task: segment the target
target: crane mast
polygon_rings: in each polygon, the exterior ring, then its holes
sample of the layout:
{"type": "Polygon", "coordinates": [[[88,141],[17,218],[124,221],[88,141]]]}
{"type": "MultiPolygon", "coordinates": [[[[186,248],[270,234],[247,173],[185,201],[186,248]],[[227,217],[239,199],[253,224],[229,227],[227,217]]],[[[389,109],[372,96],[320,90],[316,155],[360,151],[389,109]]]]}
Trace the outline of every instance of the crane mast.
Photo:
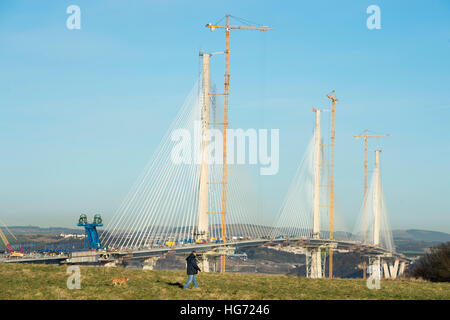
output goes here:
{"type": "MultiPolygon", "coordinates": [[[[335,138],[335,103],[339,100],[335,96],[335,92],[333,89],[332,95],[326,94],[329,99],[331,99],[332,105],[332,113],[331,136],[331,144],[330,167],[330,201],[329,205],[330,217],[330,231],[329,236],[330,240],[333,240],[333,223],[334,201],[334,160],[335,138]]],[[[332,248],[329,248],[329,278],[333,278],[333,252],[332,248]]]]}
{"type": "MultiPolygon", "coordinates": [[[[254,26],[230,25],[229,21],[230,15],[226,14],[226,26],[214,25],[209,23],[205,25],[212,31],[216,29],[225,29],[225,49],[224,53],[225,57],[224,86],[224,118],[223,123],[215,123],[223,125],[223,161],[222,184],[221,230],[221,237],[224,244],[226,243],[226,232],[227,194],[227,141],[229,97],[229,83],[230,75],[229,71],[230,51],[230,31],[234,29],[267,31],[272,29],[272,28],[265,26],[260,27],[254,26]]],[[[221,254],[220,267],[220,271],[221,273],[225,272],[225,256],[221,254]]]]}

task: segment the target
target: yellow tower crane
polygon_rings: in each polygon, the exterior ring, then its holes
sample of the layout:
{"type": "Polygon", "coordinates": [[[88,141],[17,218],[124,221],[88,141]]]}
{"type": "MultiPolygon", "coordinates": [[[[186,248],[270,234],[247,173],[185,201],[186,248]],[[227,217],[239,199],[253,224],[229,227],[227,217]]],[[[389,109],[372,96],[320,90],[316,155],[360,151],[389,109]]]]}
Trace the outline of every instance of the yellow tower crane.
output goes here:
{"type": "MultiPolygon", "coordinates": [[[[331,145],[330,168],[330,202],[329,206],[330,214],[330,229],[329,236],[330,240],[333,240],[333,223],[334,201],[334,163],[335,141],[335,103],[339,100],[335,96],[335,92],[333,89],[332,95],[326,94],[329,99],[331,99],[332,105],[332,113],[331,136],[331,145]]],[[[332,248],[329,248],[329,278],[333,278],[333,252],[332,248]]]]}
{"type": "MultiPolygon", "coordinates": [[[[215,124],[223,125],[223,166],[222,189],[222,194],[221,225],[221,235],[223,243],[226,244],[226,215],[227,207],[226,203],[227,195],[227,140],[228,118],[229,88],[229,81],[230,77],[229,70],[230,48],[230,31],[234,29],[267,31],[273,29],[266,26],[257,27],[259,26],[230,25],[229,21],[230,15],[226,14],[226,25],[222,26],[218,25],[214,25],[210,23],[205,26],[212,31],[216,29],[225,29],[225,49],[224,53],[225,57],[224,90],[224,118],[223,123],[210,123],[215,124]]],[[[225,272],[225,256],[221,254],[220,272],[225,272]]]]}

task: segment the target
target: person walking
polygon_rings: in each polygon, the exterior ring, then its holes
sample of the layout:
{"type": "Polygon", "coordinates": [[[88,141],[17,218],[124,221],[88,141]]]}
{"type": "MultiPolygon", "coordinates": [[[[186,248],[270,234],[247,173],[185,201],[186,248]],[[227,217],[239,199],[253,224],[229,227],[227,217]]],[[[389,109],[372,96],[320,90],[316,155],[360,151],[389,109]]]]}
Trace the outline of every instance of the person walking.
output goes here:
{"type": "Polygon", "coordinates": [[[189,286],[191,282],[193,282],[195,288],[199,288],[198,284],[197,283],[195,275],[200,271],[201,271],[197,264],[196,257],[196,251],[192,251],[192,253],[186,258],[187,264],[187,271],[188,279],[186,283],[183,288],[183,289],[187,289],[189,286]]]}

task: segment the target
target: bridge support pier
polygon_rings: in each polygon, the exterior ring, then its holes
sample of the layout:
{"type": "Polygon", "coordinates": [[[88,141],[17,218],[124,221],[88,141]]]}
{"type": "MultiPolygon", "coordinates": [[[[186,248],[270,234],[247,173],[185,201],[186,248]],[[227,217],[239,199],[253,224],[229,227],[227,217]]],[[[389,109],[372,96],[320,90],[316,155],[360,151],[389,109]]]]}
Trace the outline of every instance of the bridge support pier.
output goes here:
{"type": "Polygon", "coordinates": [[[305,251],[306,251],[305,255],[306,259],[306,278],[321,278],[325,277],[325,258],[322,258],[322,252],[321,247],[307,247],[305,251]]]}
{"type": "Polygon", "coordinates": [[[310,257],[310,259],[307,258],[307,277],[314,278],[322,278],[323,276],[322,271],[321,250],[320,248],[314,248],[308,252],[310,257]],[[308,271],[309,268],[309,273],[308,271]]]}
{"type": "Polygon", "coordinates": [[[315,245],[311,244],[304,244],[303,246],[306,251],[305,256],[306,254],[306,277],[311,278],[321,278],[325,277],[326,256],[326,249],[333,248],[333,249],[337,248],[337,242],[331,242],[326,244],[319,244],[315,245]],[[325,255],[322,257],[322,249],[324,249],[325,255]]]}
{"type": "MultiPolygon", "coordinates": [[[[382,278],[384,273],[384,278],[391,278],[388,265],[383,258],[391,258],[392,260],[392,254],[388,253],[383,253],[385,254],[378,254],[366,255],[368,256],[369,266],[369,271],[373,276],[382,278]],[[373,274],[375,273],[373,272],[377,273],[379,274],[373,274]]],[[[394,263],[396,264],[395,268],[395,272],[391,269],[391,273],[396,275],[397,274],[398,264],[398,260],[394,263]]]]}
{"type": "Polygon", "coordinates": [[[159,257],[151,257],[145,260],[144,259],[143,270],[154,270],[154,266],[155,268],[157,261],[161,258],[159,257]]]}
{"type": "Polygon", "coordinates": [[[202,272],[210,272],[210,258],[206,255],[202,255],[199,266],[202,272]]]}
{"type": "Polygon", "coordinates": [[[235,247],[225,246],[223,247],[215,248],[215,249],[205,252],[198,256],[199,260],[199,266],[203,273],[204,272],[216,272],[217,270],[217,257],[221,256],[225,256],[229,254],[234,254],[235,252],[235,247]],[[210,265],[211,267],[210,262],[214,262],[212,270],[211,271],[210,265]]]}

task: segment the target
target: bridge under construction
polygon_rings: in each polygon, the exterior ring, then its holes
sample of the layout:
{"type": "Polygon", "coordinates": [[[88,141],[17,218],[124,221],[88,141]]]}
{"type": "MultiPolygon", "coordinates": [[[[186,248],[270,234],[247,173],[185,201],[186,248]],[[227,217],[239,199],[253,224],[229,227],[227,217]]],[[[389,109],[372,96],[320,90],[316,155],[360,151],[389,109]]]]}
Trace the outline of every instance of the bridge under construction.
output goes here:
{"type": "MultiPolygon", "coordinates": [[[[351,236],[341,237],[334,226],[334,184],[335,118],[337,99],[334,91],[324,95],[331,103],[331,109],[313,108],[314,120],[314,132],[285,197],[277,218],[271,225],[261,218],[257,191],[244,169],[230,162],[229,135],[230,35],[234,30],[253,30],[265,32],[273,29],[266,26],[230,24],[231,15],[225,15],[225,25],[208,23],[206,27],[212,30],[225,30],[225,47],[223,52],[208,53],[200,51],[201,67],[200,77],[142,173],[100,236],[93,251],[49,257],[12,257],[3,261],[9,263],[66,263],[71,264],[90,263],[117,266],[128,260],[143,259],[151,269],[159,258],[172,253],[184,254],[193,250],[199,251],[204,271],[210,270],[210,265],[218,263],[220,272],[225,272],[227,257],[242,247],[259,246],[306,255],[306,276],[313,278],[325,277],[327,264],[329,277],[333,277],[333,252],[360,252],[370,264],[389,271],[386,266],[388,261],[396,261],[402,273],[409,259],[395,252],[382,190],[380,162],[380,150],[375,150],[375,165],[369,188],[367,188],[367,171],[365,173],[365,186],[362,215],[363,224],[358,224],[351,236]],[[224,83],[223,92],[214,92],[210,72],[210,65],[217,59],[216,54],[224,54],[224,83]],[[174,144],[174,132],[200,137],[189,152],[192,157],[186,156],[186,152],[177,153],[177,148],[174,144]],[[331,112],[331,124],[328,141],[324,137],[322,117],[324,112],[331,112]],[[223,120],[216,120],[218,97],[223,97],[223,120]],[[220,132],[222,151],[212,145],[219,142],[219,135],[214,136],[212,132],[220,132]]],[[[367,170],[367,143],[364,166],[367,170]]]]}

